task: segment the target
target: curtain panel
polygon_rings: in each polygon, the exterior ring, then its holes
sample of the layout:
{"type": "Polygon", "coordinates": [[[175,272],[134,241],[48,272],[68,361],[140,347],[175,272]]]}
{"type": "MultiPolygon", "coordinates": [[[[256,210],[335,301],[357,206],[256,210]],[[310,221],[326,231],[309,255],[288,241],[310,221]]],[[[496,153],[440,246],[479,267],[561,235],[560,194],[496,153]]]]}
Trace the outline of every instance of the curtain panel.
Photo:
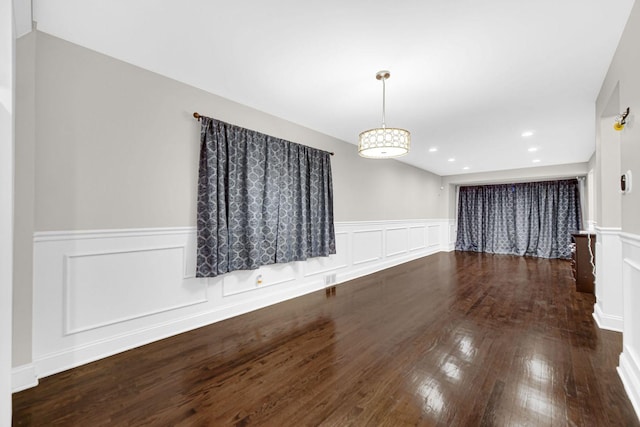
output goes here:
{"type": "Polygon", "coordinates": [[[574,179],[554,181],[511,184],[459,187],[458,228],[455,250],[470,251],[566,259],[571,257],[571,233],[578,231],[582,228],[581,211],[578,180],[574,179]]]}
{"type": "Polygon", "coordinates": [[[197,216],[197,277],[211,277],[237,270],[256,269],[262,265],[305,260],[309,258],[335,254],[335,237],[333,213],[333,197],[330,153],[277,138],[210,118],[201,116],[201,144],[199,170],[197,216]]]}

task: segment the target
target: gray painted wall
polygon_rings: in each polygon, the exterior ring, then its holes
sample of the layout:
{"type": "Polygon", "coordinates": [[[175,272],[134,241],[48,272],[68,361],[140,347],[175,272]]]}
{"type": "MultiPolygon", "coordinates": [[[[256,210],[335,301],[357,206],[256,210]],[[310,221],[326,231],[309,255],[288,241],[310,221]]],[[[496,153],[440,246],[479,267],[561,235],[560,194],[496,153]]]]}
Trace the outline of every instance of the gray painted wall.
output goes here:
{"type": "Polygon", "coordinates": [[[615,227],[620,226],[624,232],[640,234],[640,123],[638,114],[640,110],[640,57],[638,53],[638,40],[640,40],[640,4],[636,1],[607,74],[596,102],[596,116],[604,120],[597,120],[597,132],[601,146],[598,153],[596,179],[602,191],[601,197],[597,197],[597,211],[604,221],[598,220],[598,226],[615,227]],[[618,194],[620,173],[631,169],[634,177],[633,192],[623,195],[618,194]],[[612,131],[613,116],[625,109],[630,106],[630,114],[627,120],[628,124],[622,132],[612,131]],[[614,155],[610,155],[609,147],[613,148],[614,155]]]}
{"type": "Polygon", "coordinates": [[[197,89],[37,31],[18,42],[20,86],[17,95],[17,141],[22,147],[16,156],[17,190],[21,195],[16,207],[16,216],[22,217],[14,251],[20,259],[16,264],[14,311],[14,366],[31,362],[31,272],[33,231],[195,226],[195,207],[200,124],[191,116],[194,111],[241,126],[332,152],[335,221],[438,218],[440,199],[440,177],[400,162],[362,159],[358,156],[356,146],[197,89]]]}
{"type": "Polygon", "coordinates": [[[13,331],[14,342],[13,351],[13,365],[18,366],[29,363],[31,359],[31,340],[32,320],[31,316],[32,286],[33,236],[34,229],[35,155],[35,44],[36,38],[35,33],[30,33],[16,41],[16,91],[17,95],[15,135],[16,141],[15,153],[14,202],[14,269],[13,310],[14,314],[13,331]]]}
{"type": "MultiPolygon", "coordinates": [[[[620,227],[622,215],[621,196],[619,191],[620,157],[621,133],[613,130],[612,125],[616,116],[606,113],[597,120],[596,157],[596,199],[599,203],[596,208],[596,221],[598,227],[620,227]]],[[[617,111],[619,102],[617,85],[608,102],[609,109],[614,104],[617,111]]]]}
{"type": "Polygon", "coordinates": [[[194,88],[39,32],[37,43],[36,109],[37,125],[35,227],[36,231],[194,225],[197,169],[199,144],[199,125],[190,115],[195,111],[235,124],[303,144],[335,152],[333,163],[336,221],[417,218],[434,218],[437,214],[439,176],[397,162],[368,160],[357,155],[355,146],[194,88]]]}

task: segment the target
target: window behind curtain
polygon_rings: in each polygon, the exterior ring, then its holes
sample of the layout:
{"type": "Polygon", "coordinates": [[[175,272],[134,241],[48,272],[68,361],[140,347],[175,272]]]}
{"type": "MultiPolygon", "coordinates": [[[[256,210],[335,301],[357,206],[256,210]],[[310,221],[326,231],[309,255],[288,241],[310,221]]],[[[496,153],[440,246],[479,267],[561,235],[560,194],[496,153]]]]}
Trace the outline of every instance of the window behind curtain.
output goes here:
{"type": "Polygon", "coordinates": [[[212,277],[235,270],[255,269],[262,265],[303,260],[313,257],[335,254],[335,241],[330,153],[277,138],[210,118],[201,117],[201,145],[198,190],[197,223],[197,266],[196,273],[198,277],[212,277]]]}
{"type": "Polygon", "coordinates": [[[464,186],[459,188],[458,219],[458,230],[455,250],[532,256],[550,258],[570,258],[571,233],[580,230],[582,226],[578,180],[571,180],[477,186],[464,186]]]}

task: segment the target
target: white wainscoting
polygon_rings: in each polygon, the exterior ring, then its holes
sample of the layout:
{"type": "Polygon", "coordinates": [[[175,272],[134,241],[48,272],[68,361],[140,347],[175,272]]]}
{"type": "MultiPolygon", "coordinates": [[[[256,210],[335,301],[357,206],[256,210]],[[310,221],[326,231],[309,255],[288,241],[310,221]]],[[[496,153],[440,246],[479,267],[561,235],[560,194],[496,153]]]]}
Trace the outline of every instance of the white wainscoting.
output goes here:
{"type": "MultiPolygon", "coordinates": [[[[455,249],[455,244],[457,237],[457,225],[455,221],[451,221],[449,225],[448,236],[448,240],[450,243],[449,251],[450,249],[451,251],[455,249]]],[[[444,230],[446,234],[446,232],[448,231],[444,230]]]]}
{"type": "Polygon", "coordinates": [[[640,299],[640,236],[628,233],[621,233],[620,237],[622,245],[622,282],[624,307],[623,351],[620,357],[618,371],[628,395],[638,416],[640,417],[640,311],[637,306],[640,299]]]}
{"type": "Polygon", "coordinates": [[[34,377],[40,378],[164,338],[343,282],[440,251],[453,249],[455,234],[453,220],[404,220],[336,223],[336,254],[329,257],[311,259],[307,261],[265,266],[257,270],[235,272],[211,279],[195,278],[196,228],[188,227],[177,228],[64,232],[39,232],[34,237],[33,344],[33,366],[14,368],[13,389],[18,390],[35,385],[34,377]]]}
{"type": "Polygon", "coordinates": [[[622,255],[622,245],[620,239],[620,228],[612,228],[596,227],[597,240],[596,247],[596,276],[595,289],[596,301],[593,316],[600,328],[619,332],[623,332],[623,298],[622,267],[621,263],[622,255]]]}

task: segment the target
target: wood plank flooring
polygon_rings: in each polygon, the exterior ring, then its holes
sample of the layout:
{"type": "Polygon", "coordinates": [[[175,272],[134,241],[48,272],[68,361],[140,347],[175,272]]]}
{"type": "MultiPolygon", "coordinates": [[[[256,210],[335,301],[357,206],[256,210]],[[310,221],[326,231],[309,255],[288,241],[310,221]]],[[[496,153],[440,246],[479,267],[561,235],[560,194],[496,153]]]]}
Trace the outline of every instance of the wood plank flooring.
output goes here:
{"type": "Polygon", "coordinates": [[[640,426],[615,369],[622,346],[620,334],[597,329],[592,318],[594,296],[575,292],[568,261],[470,253],[440,253],[337,286],[335,294],[318,292],[151,344],[41,380],[39,386],[13,395],[14,425],[49,426],[224,426],[228,425],[293,426],[640,426]]]}

